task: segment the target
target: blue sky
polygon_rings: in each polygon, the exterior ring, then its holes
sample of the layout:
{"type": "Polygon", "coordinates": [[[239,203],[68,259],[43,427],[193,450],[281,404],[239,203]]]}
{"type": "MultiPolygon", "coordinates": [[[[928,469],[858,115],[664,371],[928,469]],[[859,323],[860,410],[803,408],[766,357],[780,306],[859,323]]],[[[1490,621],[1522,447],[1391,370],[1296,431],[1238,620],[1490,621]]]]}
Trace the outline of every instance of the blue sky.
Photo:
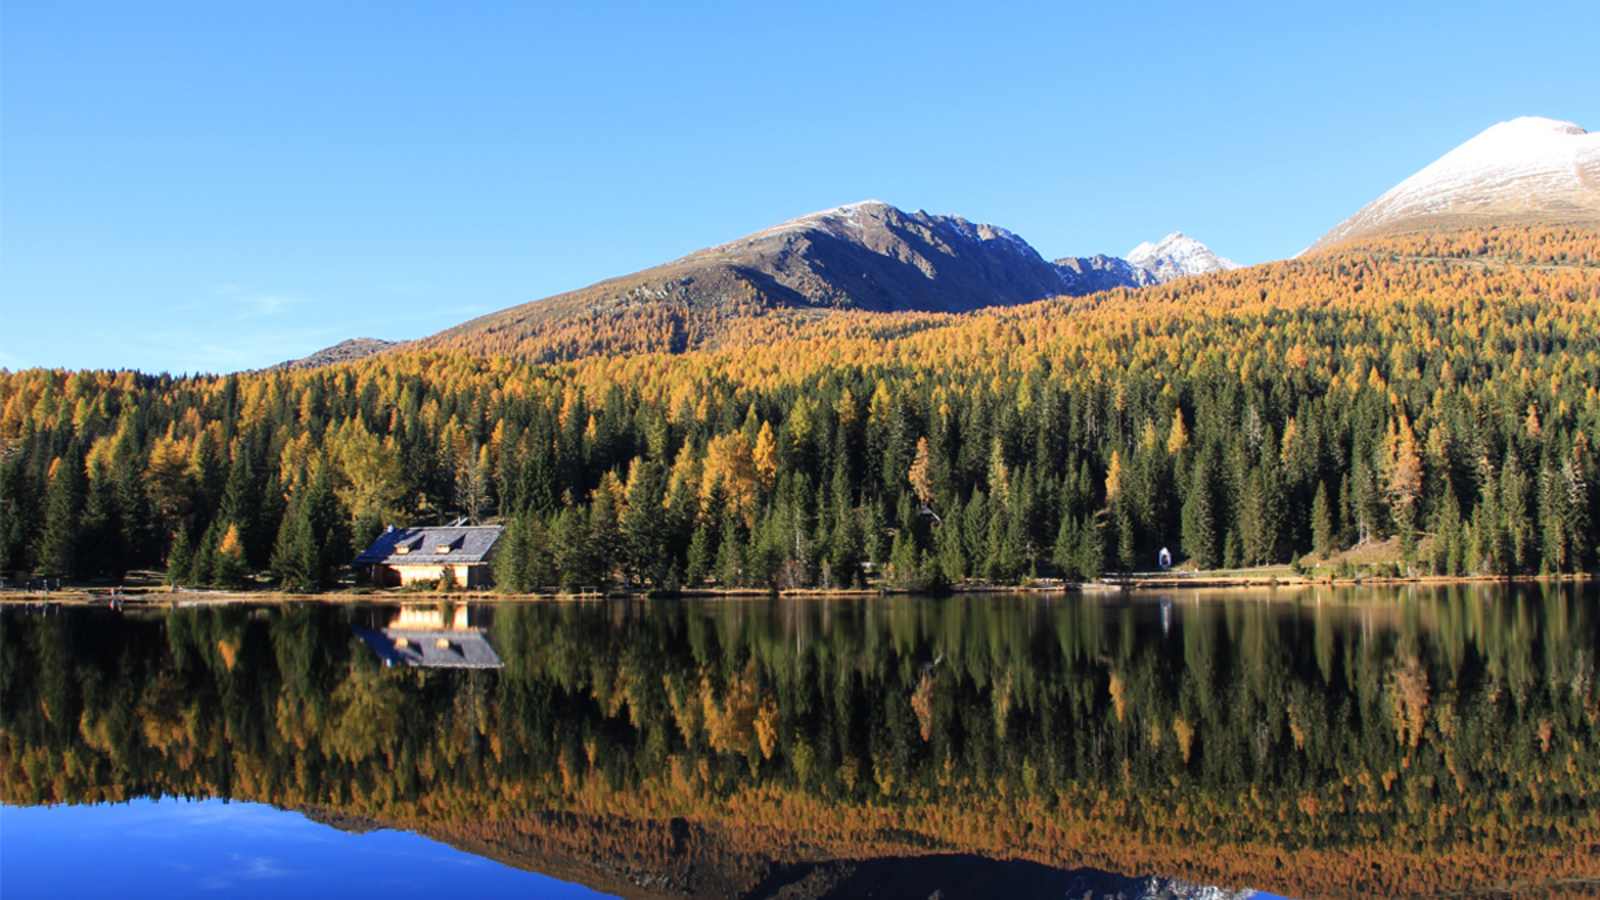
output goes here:
{"type": "Polygon", "coordinates": [[[271,364],[354,335],[415,338],[479,314],[654,264],[806,212],[868,197],[1008,226],[1048,256],[1116,251],[1180,228],[1244,263],[1286,257],[1398,180],[1497,120],[1535,113],[1600,128],[1599,5],[1583,3],[1461,5],[1445,14],[1384,4],[1233,6],[1218,4],[755,4],[737,5],[333,4],[3,3],[0,16],[0,364],[221,371],[271,364]]]}

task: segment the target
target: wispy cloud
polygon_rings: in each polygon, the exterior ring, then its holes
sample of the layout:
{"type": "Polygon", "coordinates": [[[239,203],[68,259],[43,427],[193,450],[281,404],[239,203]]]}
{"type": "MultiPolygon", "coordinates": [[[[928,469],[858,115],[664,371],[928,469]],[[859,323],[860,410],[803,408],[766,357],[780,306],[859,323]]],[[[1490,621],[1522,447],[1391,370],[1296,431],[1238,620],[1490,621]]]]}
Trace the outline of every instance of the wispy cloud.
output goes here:
{"type": "Polygon", "coordinates": [[[208,891],[219,891],[231,889],[241,881],[258,881],[284,878],[299,874],[294,870],[287,867],[274,857],[231,853],[228,858],[233,867],[201,878],[198,883],[199,887],[208,891]]]}
{"type": "Polygon", "coordinates": [[[255,856],[243,857],[237,854],[232,854],[232,860],[242,865],[238,873],[240,877],[248,879],[261,879],[280,878],[292,874],[291,870],[283,866],[275,858],[264,856],[255,856]]]}
{"type": "MultiPolygon", "coordinates": [[[[279,290],[261,289],[235,283],[224,283],[215,288],[216,295],[226,303],[225,311],[229,306],[237,319],[256,319],[276,317],[294,308],[310,303],[312,299],[296,293],[279,290]]],[[[208,307],[212,304],[191,304],[192,308],[208,307]]]]}
{"type": "Polygon", "coordinates": [[[256,294],[244,296],[241,301],[243,309],[249,314],[258,317],[266,317],[275,316],[293,307],[303,304],[308,301],[301,298],[280,294],[256,294]]]}

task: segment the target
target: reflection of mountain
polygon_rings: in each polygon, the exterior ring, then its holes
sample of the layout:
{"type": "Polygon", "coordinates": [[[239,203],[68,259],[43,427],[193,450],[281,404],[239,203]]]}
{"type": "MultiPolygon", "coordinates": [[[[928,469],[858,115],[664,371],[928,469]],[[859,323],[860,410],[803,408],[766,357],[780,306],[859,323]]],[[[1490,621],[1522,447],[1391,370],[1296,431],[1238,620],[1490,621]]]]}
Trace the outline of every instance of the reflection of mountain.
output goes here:
{"type": "Polygon", "coordinates": [[[363,834],[389,827],[382,822],[364,817],[347,815],[337,809],[325,807],[308,807],[297,810],[309,820],[352,834],[363,834]]]}
{"type": "Polygon", "coordinates": [[[352,624],[390,620],[369,610],[326,606],[173,610],[160,620],[76,609],[51,618],[0,610],[0,798],[9,803],[109,800],[145,795],[227,796],[313,811],[327,821],[409,829],[512,864],[636,896],[826,896],[926,874],[956,897],[962,878],[1053,880],[1078,869],[1171,876],[1196,884],[1255,886],[1297,895],[1431,893],[1477,886],[1600,877],[1600,699],[1593,652],[1599,638],[1592,588],[1411,591],[1403,602],[1353,603],[1343,594],[1307,595],[1304,604],[1173,597],[1170,630],[1163,631],[1159,604],[988,598],[932,601],[601,604],[496,607],[484,621],[506,665],[489,671],[386,669],[349,634],[352,624]],[[1039,869],[958,858],[1030,862],[1039,869]]]}
{"type": "Polygon", "coordinates": [[[717,897],[781,900],[872,897],[878,900],[921,900],[938,895],[947,898],[1136,898],[1152,900],[1235,900],[1253,892],[1221,890],[1162,877],[1131,877],[1090,869],[1061,869],[1024,860],[1000,860],[971,854],[934,854],[913,848],[876,858],[829,858],[824,854],[801,861],[784,862],[749,854],[728,852],[705,830],[679,819],[667,822],[633,823],[587,821],[570,816],[546,816],[534,836],[524,833],[524,843],[466,838],[419,830],[465,851],[605,892],[634,898],[717,897]],[[632,852],[599,855],[577,838],[598,833],[625,839],[632,852]],[[646,862],[643,858],[651,848],[658,850],[658,858],[646,862]]]}

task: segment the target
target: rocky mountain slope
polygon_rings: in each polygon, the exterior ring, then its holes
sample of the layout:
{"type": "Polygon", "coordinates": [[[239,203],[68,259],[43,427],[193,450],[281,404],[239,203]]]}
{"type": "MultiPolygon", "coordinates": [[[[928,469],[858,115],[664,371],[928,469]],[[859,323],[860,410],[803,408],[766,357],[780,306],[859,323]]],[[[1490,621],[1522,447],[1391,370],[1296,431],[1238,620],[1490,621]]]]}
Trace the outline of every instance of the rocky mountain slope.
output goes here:
{"type": "Polygon", "coordinates": [[[421,347],[452,347],[487,353],[520,353],[540,359],[561,359],[593,352],[677,351],[714,343],[730,323],[777,310],[904,312],[963,312],[984,307],[1017,305],[1059,295],[1079,295],[1119,287],[1138,287],[1218,266],[1232,266],[1195,241],[1175,234],[1156,245],[1140,245],[1147,268],[1116,257],[1098,256],[1047,261],[1023,239],[1008,230],[955,216],[906,211],[871,199],[802,216],[727,243],[696,252],[669,263],[484,316],[423,340],[421,347]]]}
{"type": "Polygon", "coordinates": [[[1022,239],[1002,228],[924,212],[907,213],[880,201],[864,201],[810,214],[652,268],[494,313],[445,332],[445,337],[521,328],[583,309],[618,309],[679,301],[703,308],[756,306],[901,311],[960,311],[984,306],[1023,303],[1061,293],[1057,270],[1022,239]]]}
{"type": "Polygon", "coordinates": [[[300,358],[283,362],[271,367],[275,370],[282,369],[300,369],[313,368],[361,359],[383,351],[395,346],[399,343],[375,338],[361,337],[348,339],[300,358]]]}
{"type": "Polygon", "coordinates": [[[1062,294],[1076,296],[1122,287],[1140,287],[1157,283],[1155,276],[1144,268],[1134,265],[1125,258],[1101,254],[1087,257],[1065,257],[1054,261],[1062,281],[1062,294]]]}
{"type": "Polygon", "coordinates": [[[1493,125],[1395,186],[1323,236],[1310,248],[1314,250],[1365,236],[1492,225],[1600,225],[1600,133],[1587,132],[1577,124],[1538,117],[1523,117],[1493,125]]]}

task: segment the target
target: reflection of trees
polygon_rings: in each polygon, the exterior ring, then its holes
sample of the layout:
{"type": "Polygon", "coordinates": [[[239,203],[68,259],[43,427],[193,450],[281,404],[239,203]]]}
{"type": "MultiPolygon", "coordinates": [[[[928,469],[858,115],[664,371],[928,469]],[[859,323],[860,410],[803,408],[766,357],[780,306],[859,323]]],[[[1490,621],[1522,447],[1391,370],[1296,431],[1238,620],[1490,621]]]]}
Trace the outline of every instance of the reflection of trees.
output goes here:
{"type": "Polygon", "coordinates": [[[1008,598],[862,603],[789,602],[511,606],[494,609],[490,633],[505,669],[472,673],[382,669],[349,630],[364,611],[312,605],[253,612],[239,608],[184,610],[146,618],[75,609],[50,618],[5,611],[0,661],[0,797],[22,804],[171,793],[238,796],[400,820],[493,821],[539,809],[737,822],[829,840],[856,841],[890,827],[959,847],[1128,866],[1210,846],[1187,865],[1244,866],[1254,846],[1312,855],[1347,848],[1476,859],[1517,872],[1593,870],[1593,859],[1549,862],[1600,833],[1600,707],[1593,670],[1597,631],[1592,596],[1554,587],[1504,593],[1451,589],[1378,606],[1327,593],[1301,614],[1273,602],[1175,603],[1172,634],[1163,634],[1156,607],[1008,598]]]}

